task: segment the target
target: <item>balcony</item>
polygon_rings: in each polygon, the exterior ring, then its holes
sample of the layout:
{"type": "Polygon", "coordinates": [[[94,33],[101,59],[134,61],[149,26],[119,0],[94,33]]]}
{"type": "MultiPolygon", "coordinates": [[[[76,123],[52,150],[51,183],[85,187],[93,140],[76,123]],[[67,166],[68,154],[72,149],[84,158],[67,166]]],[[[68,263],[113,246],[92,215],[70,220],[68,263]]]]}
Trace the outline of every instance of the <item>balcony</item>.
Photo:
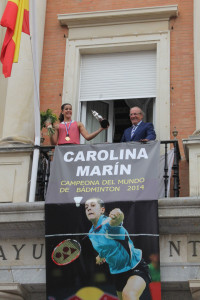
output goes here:
{"type": "MultiPolygon", "coordinates": [[[[46,194],[50,175],[50,166],[53,159],[54,150],[55,146],[40,146],[35,147],[31,145],[12,144],[12,145],[0,147],[0,172],[1,202],[7,203],[18,202],[30,202],[30,195],[33,200],[31,202],[45,201],[46,194]],[[37,173],[35,175],[35,181],[29,176],[33,167],[32,162],[33,151],[37,149],[39,150],[39,160],[37,173]],[[31,181],[36,183],[36,192],[34,197],[33,193],[30,191],[31,181]]],[[[161,141],[160,144],[163,162],[160,177],[161,177],[160,186],[164,191],[159,198],[175,197],[179,197],[180,186],[179,182],[179,170],[180,154],[178,141],[175,139],[173,140],[161,141]],[[169,165],[168,161],[169,155],[169,150],[173,155],[173,165],[169,165]],[[170,184],[170,194],[169,191],[169,182],[170,184]]]]}
{"type": "MultiPolygon", "coordinates": [[[[163,300],[170,299],[174,293],[183,299],[191,299],[191,292],[194,280],[197,285],[199,281],[199,251],[198,247],[199,235],[200,205],[198,197],[185,198],[179,197],[179,167],[180,155],[178,141],[174,140],[172,141],[161,141],[162,152],[164,156],[163,179],[165,198],[159,199],[158,204],[159,229],[160,233],[160,253],[161,267],[162,289],[162,296],[163,300]],[[168,151],[173,146],[174,156],[171,179],[169,178],[168,151]],[[167,197],[167,184],[171,180],[171,198],[167,197]],[[180,244],[180,249],[176,247],[180,244]]],[[[2,254],[7,258],[1,262],[5,264],[1,268],[1,282],[10,284],[17,283],[21,285],[26,293],[31,294],[31,299],[43,299],[45,296],[45,252],[43,246],[45,243],[44,237],[45,231],[45,222],[44,203],[50,172],[50,163],[53,159],[54,147],[50,146],[39,146],[40,155],[35,203],[1,203],[1,210],[0,235],[2,242],[2,254]],[[31,256],[28,261],[24,261],[22,256],[17,257],[15,252],[13,257],[7,256],[9,254],[3,249],[13,249],[13,245],[17,245],[18,249],[24,245],[22,250],[26,252],[27,257],[31,256]],[[40,258],[36,258],[32,257],[33,247],[43,250],[40,258]]],[[[5,156],[6,151],[15,156],[20,153],[22,157],[26,152],[31,156],[34,149],[32,146],[18,146],[2,150],[5,156]]],[[[24,299],[30,299],[26,295],[24,299]]]]}
{"type": "MultiPolygon", "coordinates": [[[[171,180],[172,185],[171,189],[172,197],[179,197],[180,186],[179,182],[179,166],[180,156],[179,145],[177,140],[168,140],[164,141],[160,141],[161,145],[164,149],[162,149],[164,160],[163,174],[164,196],[166,199],[168,196],[168,185],[171,180]],[[173,154],[174,160],[173,158],[172,175],[170,179],[169,174],[171,170],[168,161],[168,151],[170,148],[173,144],[173,154]]],[[[38,167],[37,184],[36,190],[35,201],[45,201],[46,194],[49,180],[51,163],[53,159],[54,151],[55,146],[40,146],[40,154],[38,167]]]]}

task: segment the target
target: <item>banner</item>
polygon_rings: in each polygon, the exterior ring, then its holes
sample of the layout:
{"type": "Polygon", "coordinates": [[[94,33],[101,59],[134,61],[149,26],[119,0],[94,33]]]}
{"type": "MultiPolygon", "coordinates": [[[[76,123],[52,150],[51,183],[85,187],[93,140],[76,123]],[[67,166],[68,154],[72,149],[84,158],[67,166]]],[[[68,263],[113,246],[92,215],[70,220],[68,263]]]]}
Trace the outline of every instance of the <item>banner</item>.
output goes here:
{"type": "Polygon", "coordinates": [[[141,144],[136,142],[126,143],[88,145],[72,146],[56,146],[51,174],[54,173],[50,178],[46,203],[72,203],[81,201],[91,196],[102,197],[107,201],[120,201],[124,200],[128,201],[151,200],[157,199],[158,195],[158,178],[159,166],[158,161],[160,148],[159,142],[151,142],[145,144],[141,144]]]}
{"type": "Polygon", "coordinates": [[[146,144],[134,143],[107,144],[70,146],[56,146],[45,206],[46,264],[47,300],[123,300],[123,293],[125,292],[131,295],[132,289],[137,290],[141,300],[161,300],[160,283],[159,250],[158,215],[158,194],[160,146],[159,142],[151,142],[146,144]]]}

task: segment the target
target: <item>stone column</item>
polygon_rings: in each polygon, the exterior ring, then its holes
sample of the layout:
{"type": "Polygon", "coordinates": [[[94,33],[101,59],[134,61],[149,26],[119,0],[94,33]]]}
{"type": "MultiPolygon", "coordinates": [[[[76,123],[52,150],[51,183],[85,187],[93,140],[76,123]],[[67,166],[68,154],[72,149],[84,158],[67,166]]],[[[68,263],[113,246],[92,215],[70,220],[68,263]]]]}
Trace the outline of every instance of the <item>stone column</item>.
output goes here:
{"type": "Polygon", "coordinates": [[[189,161],[189,184],[190,196],[200,196],[200,176],[199,178],[200,170],[200,131],[196,131],[193,135],[188,137],[188,139],[183,139],[183,143],[184,151],[186,159],[187,160],[189,161]]]}
{"type": "Polygon", "coordinates": [[[200,84],[199,86],[200,78],[200,20],[199,16],[200,8],[200,0],[193,0],[193,15],[194,49],[194,74],[195,96],[195,107],[196,125],[196,129],[188,139],[183,139],[183,145],[186,159],[189,161],[189,176],[190,196],[200,196],[200,182],[199,178],[200,166],[200,112],[200,84]]]}
{"type": "MultiPolygon", "coordinates": [[[[34,143],[35,136],[34,115],[34,78],[33,71],[32,48],[29,35],[22,33],[20,47],[19,58],[18,63],[14,63],[12,69],[11,77],[5,79],[1,69],[0,72],[0,93],[1,97],[0,106],[0,174],[2,174],[0,181],[0,190],[4,191],[4,197],[0,199],[0,202],[26,202],[29,190],[27,188],[30,181],[30,173],[32,161],[32,156],[33,148],[30,152],[30,148],[34,143]],[[15,183],[21,181],[21,186],[15,183]],[[29,146],[29,150],[25,148],[29,146]]],[[[35,1],[37,14],[35,22],[37,23],[38,27],[37,38],[38,56],[38,61],[39,69],[41,69],[45,20],[46,12],[46,0],[40,1],[42,0],[30,0],[30,4],[35,1]]],[[[1,0],[0,7],[0,18],[1,18],[5,9],[8,0],[1,0]]],[[[6,29],[0,26],[0,46],[2,46],[6,30],[6,29]]],[[[0,68],[2,68],[1,62],[0,64],[0,68]]]]}
{"type": "MultiPolygon", "coordinates": [[[[12,142],[14,140],[20,142],[33,143],[34,135],[34,120],[33,93],[33,65],[32,60],[31,49],[30,36],[22,33],[20,46],[19,59],[18,63],[14,63],[12,69],[11,77],[5,79],[1,70],[0,84],[3,91],[3,95],[2,99],[4,105],[0,107],[2,112],[3,117],[1,122],[2,124],[2,128],[1,137],[0,141],[12,142]]],[[[4,35],[2,33],[0,37],[4,39],[4,35]]],[[[0,29],[5,32],[6,29],[0,29]]],[[[1,45],[3,42],[1,40],[1,45]]]]}
{"type": "MultiPolygon", "coordinates": [[[[32,49],[29,35],[22,33],[18,63],[14,63],[12,69],[11,77],[5,79],[1,72],[0,80],[1,96],[0,110],[1,112],[0,119],[1,121],[0,142],[9,143],[14,141],[31,144],[34,144],[34,103],[33,99],[34,93],[33,68],[32,55],[32,49]]],[[[36,21],[39,25],[38,32],[38,41],[39,65],[41,66],[42,53],[43,49],[43,43],[45,19],[46,7],[46,0],[44,1],[36,0],[37,12],[36,21]]],[[[0,27],[0,45],[2,45],[6,29],[0,27]]],[[[0,7],[0,18],[4,11],[7,1],[3,0],[0,7]]]]}

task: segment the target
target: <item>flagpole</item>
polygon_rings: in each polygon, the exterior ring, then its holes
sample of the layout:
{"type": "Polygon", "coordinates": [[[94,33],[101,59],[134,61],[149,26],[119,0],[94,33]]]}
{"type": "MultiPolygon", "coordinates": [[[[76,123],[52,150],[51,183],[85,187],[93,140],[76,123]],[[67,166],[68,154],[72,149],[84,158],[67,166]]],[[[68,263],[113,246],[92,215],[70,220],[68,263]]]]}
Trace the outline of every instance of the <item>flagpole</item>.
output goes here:
{"type": "Polygon", "coordinates": [[[30,17],[30,32],[31,42],[32,56],[33,64],[34,86],[34,102],[35,136],[35,148],[33,152],[33,161],[32,166],[31,179],[29,195],[29,202],[34,202],[35,200],[36,187],[37,179],[38,165],[40,150],[40,96],[39,92],[40,72],[39,66],[38,51],[38,42],[37,35],[38,31],[36,19],[37,10],[36,9],[36,2],[35,0],[31,0],[29,1],[30,7],[29,11],[30,17]]]}

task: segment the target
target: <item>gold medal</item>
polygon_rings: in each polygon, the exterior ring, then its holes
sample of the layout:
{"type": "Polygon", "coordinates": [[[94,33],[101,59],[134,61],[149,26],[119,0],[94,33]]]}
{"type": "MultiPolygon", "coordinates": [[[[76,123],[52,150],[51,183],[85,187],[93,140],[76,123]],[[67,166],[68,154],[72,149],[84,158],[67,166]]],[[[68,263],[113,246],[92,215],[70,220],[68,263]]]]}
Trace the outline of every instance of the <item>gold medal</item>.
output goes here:
{"type": "Polygon", "coordinates": [[[69,128],[68,127],[66,122],[65,121],[66,133],[67,133],[65,139],[66,141],[70,141],[69,132],[69,131],[72,121],[70,121],[69,128]]]}

